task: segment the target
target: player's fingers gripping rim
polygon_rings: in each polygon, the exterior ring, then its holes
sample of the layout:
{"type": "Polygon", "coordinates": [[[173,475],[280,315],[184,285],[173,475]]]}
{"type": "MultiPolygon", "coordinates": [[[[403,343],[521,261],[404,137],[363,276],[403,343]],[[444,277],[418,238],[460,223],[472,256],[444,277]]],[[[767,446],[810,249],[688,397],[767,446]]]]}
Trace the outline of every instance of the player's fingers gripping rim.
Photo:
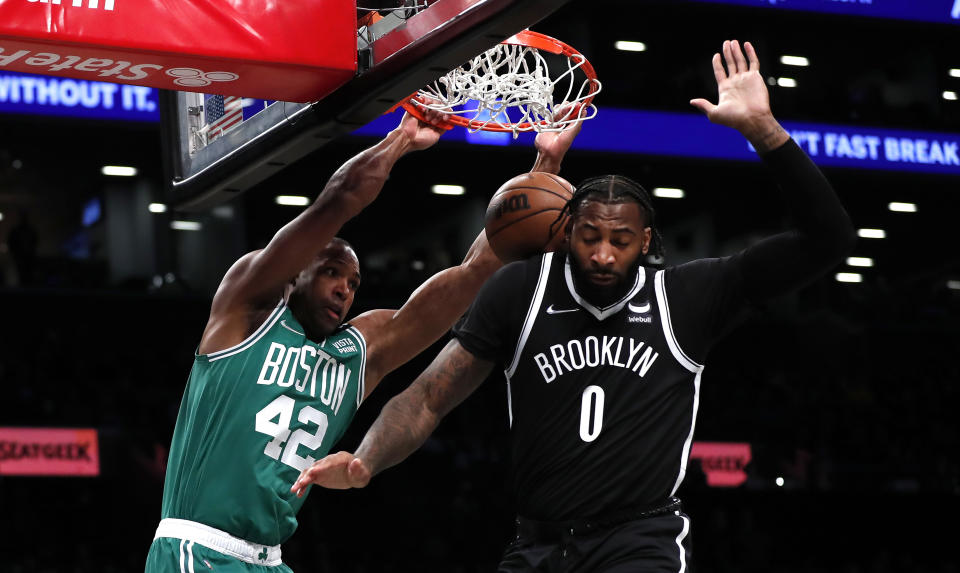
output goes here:
{"type": "Polygon", "coordinates": [[[441,112],[435,109],[429,108],[425,108],[423,111],[428,123],[435,126],[439,122],[443,121],[444,116],[441,112]]]}

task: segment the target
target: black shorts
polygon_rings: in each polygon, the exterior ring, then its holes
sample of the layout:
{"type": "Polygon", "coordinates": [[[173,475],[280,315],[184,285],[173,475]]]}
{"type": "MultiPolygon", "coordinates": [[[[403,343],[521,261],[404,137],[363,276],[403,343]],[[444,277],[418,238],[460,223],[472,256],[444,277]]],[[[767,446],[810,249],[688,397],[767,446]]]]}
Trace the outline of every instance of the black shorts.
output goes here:
{"type": "Polygon", "coordinates": [[[518,518],[517,536],[508,546],[498,569],[499,573],[541,572],[558,573],[690,573],[691,544],[690,519],[683,513],[678,500],[661,511],[644,517],[587,520],[558,523],[547,523],[518,518]]]}

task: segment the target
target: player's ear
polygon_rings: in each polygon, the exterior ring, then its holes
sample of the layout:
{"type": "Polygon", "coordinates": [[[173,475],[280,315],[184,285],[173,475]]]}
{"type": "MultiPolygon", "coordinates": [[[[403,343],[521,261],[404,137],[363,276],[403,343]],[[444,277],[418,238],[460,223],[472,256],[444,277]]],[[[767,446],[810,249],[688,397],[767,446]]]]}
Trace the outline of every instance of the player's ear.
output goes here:
{"type": "Polygon", "coordinates": [[[652,238],[652,229],[649,227],[645,227],[643,231],[642,238],[642,254],[646,255],[648,252],[652,238]]]}

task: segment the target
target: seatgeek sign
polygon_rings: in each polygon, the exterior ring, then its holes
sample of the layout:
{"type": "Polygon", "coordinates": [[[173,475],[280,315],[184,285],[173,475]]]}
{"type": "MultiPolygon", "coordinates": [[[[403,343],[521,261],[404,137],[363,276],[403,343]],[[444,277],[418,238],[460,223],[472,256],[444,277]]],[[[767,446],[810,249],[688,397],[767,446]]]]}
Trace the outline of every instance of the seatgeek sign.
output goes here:
{"type": "Polygon", "coordinates": [[[761,7],[771,9],[797,10],[846,15],[954,24],[960,25],[960,0],[688,0],[688,1],[761,7]]]}
{"type": "MultiPolygon", "coordinates": [[[[782,125],[819,166],[919,172],[935,174],[960,175],[960,134],[785,121],[781,121],[782,125]]],[[[595,118],[588,121],[574,143],[574,149],[663,156],[745,161],[760,161],[748,142],[735,130],[713,124],[702,114],[659,112],[607,108],[603,107],[595,118]]],[[[534,133],[522,133],[515,139],[508,133],[484,132],[470,133],[462,128],[455,128],[442,137],[444,141],[459,141],[481,145],[532,146],[534,133]]],[[[400,115],[387,115],[358,130],[353,134],[382,136],[394,128],[400,115]]]]}
{"type": "Polygon", "coordinates": [[[33,428],[1,427],[0,432],[0,475],[13,476],[97,476],[100,472],[98,440],[97,430],[88,428],[33,428]]]}
{"type": "Polygon", "coordinates": [[[25,74],[0,71],[0,113],[43,115],[97,119],[155,122],[159,120],[158,90],[150,87],[25,74]]]}
{"type": "Polygon", "coordinates": [[[713,487],[736,487],[742,484],[747,480],[746,467],[752,459],[752,451],[750,443],[702,442],[694,442],[690,452],[690,460],[700,460],[703,471],[706,477],[707,485],[713,487]]]}

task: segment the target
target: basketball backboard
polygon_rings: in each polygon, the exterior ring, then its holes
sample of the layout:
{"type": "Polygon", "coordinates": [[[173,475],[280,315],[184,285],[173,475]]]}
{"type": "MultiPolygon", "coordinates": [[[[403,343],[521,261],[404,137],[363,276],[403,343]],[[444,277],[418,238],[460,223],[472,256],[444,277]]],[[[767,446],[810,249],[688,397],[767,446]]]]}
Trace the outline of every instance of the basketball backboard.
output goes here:
{"type": "Polygon", "coordinates": [[[167,167],[171,182],[167,200],[176,210],[187,211],[205,209],[234,197],[311,152],[372,121],[405,98],[467,60],[537,22],[564,5],[568,0],[408,0],[397,9],[369,26],[358,27],[358,69],[356,75],[326,97],[314,103],[304,104],[186,92],[168,92],[163,95],[162,107],[167,167]]]}

